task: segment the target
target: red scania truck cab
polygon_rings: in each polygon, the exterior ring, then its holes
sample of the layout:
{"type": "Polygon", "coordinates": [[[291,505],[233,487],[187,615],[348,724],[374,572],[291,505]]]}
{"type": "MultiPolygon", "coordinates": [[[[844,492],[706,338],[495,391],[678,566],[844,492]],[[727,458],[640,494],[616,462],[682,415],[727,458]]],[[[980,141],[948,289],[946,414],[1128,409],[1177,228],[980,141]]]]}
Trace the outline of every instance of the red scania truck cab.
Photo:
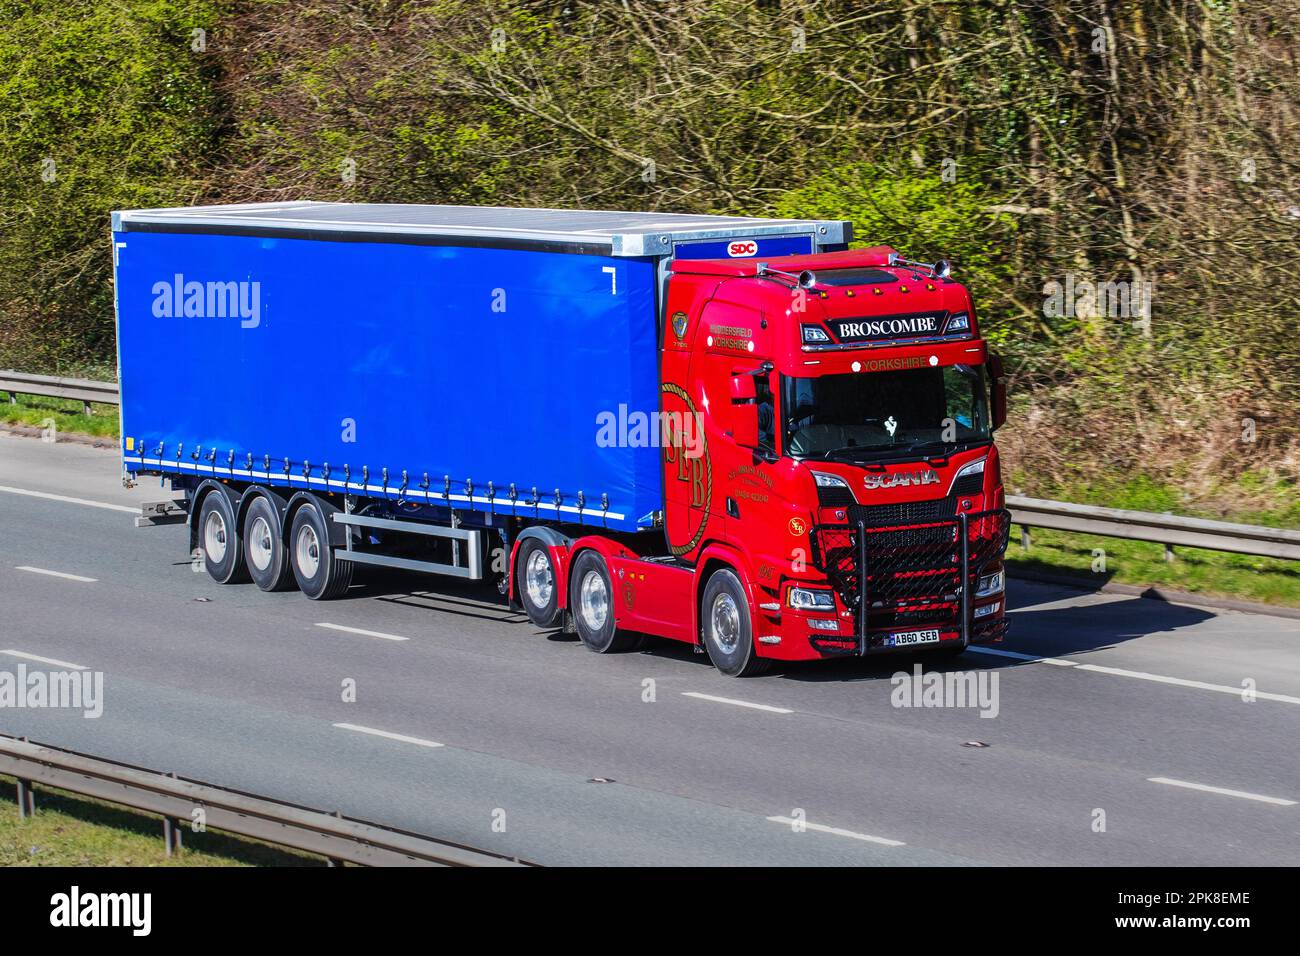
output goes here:
{"type": "MultiPolygon", "coordinates": [[[[640,632],[696,643],[728,676],[758,674],[773,660],[798,661],[914,650],[958,654],[970,644],[1000,641],[1006,630],[1003,562],[1009,527],[994,432],[1006,414],[1001,363],[980,337],[970,295],[943,264],[910,263],[888,246],[769,259],[677,260],[672,264],[663,325],[661,373],[666,556],[596,535],[568,541],[556,557],[573,627],[590,647],[601,651],[635,645],[640,632]]],[[[521,591],[524,608],[534,614],[526,586],[521,591]]]]}

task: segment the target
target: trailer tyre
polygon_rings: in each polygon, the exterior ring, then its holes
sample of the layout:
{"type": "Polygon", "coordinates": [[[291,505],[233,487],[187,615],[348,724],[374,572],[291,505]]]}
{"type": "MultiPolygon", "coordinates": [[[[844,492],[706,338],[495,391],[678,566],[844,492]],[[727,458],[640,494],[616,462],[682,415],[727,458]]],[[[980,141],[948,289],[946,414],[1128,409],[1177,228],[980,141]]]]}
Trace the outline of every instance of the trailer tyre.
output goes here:
{"type": "Polygon", "coordinates": [[[265,495],[257,495],[245,511],[243,540],[245,561],[249,574],[257,586],[264,591],[281,591],[293,586],[293,576],[283,542],[283,530],[279,511],[265,495]]]}
{"type": "Polygon", "coordinates": [[[550,550],[543,541],[529,537],[520,547],[516,565],[516,589],[521,603],[530,621],[539,628],[557,627],[562,615],[559,607],[558,576],[550,550]]]}
{"type": "Polygon", "coordinates": [[[598,653],[616,653],[637,650],[642,644],[643,636],[633,632],[618,632],[615,622],[613,598],[614,592],[606,563],[599,553],[588,550],[581,553],[573,564],[570,576],[570,591],[569,606],[579,637],[589,649],[598,653]]]}
{"type": "Polygon", "coordinates": [[[289,552],[293,575],[302,593],[312,600],[328,600],[342,596],[350,586],[353,574],[353,562],[338,559],[329,543],[328,528],[321,510],[309,501],[298,508],[291,523],[289,552]]]}
{"type": "Polygon", "coordinates": [[[248,579],[244,558],[241,537],[237,531],[235,514],[227,497],[218,490],[205,495],[201,506],[198,523],[198,542],[203,554],[204,566],[210,577],[219,584],[242,583],[248,579]]]}
{"type": "Polygon", "coordinates": [[[720,568],[711,575],[706,584],[700,607],[700,623],[702,643],[715,667],[725,675],[735,677],[755,676],[767,670],[771,661],[757,656],[747,598],[737,575],[728,568],[720,568]]]}

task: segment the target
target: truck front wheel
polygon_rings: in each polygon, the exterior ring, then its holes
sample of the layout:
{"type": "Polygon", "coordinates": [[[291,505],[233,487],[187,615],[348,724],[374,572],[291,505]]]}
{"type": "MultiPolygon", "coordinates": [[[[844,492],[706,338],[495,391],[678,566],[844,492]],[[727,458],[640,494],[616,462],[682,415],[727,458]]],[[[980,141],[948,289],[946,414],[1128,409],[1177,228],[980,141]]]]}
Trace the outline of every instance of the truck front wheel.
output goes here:
{"type": "Polygon", "coordinates": [[[308,501],[298,508],[291,523],[289,552],[293,575],[302,593],[312,600],[329,600],[343,595],[351,584],[354,562],[338,559],[329,543],[329,533],[321,509],[308,501]]]}
{"type": "Polygon", "coordinates": [[[702,640],[712,662],[721,673],[734,677],[754,676],[768,669],[770,661],[758,657],[756,653],[747,598],[737,575],[729,568],[720,568],[711,575],[706,584],[701,604],[700,623],[702,640]]]}
{"type": "Polygon", "coordinates": [[[198,525],[198,542],[202,550],[205,569],[211,578],[219,584],[237,583],[247,580],[241,540],[236,530],[236,520],[234,512],[227,497],[219,491],[212,491],[204,497],[200,510],[198,525]]]}
{"type": "Polygon", "coordinates": [[[578,635],[586,646],[597,653],[624,652],[638,649],[642,643],[642,634],[621,632],[616,629],[613,602],[613,590],[606,562],[598,552],[588,550],[581,553],[573,565],[570,577],[569,611],[573,616],[578,635]]]}

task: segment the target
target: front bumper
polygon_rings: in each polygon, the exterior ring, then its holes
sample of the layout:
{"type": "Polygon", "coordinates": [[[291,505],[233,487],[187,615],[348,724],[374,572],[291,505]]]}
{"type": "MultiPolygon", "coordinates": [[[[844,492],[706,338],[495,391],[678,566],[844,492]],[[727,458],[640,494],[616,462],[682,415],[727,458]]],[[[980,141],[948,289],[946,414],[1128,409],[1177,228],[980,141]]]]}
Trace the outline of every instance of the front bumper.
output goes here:
{"type": "Polygon", "coordinates": [[[988,643],[1001,640],[1008,630],[1003,593],[978,602],[973,598],[979,577],[1004,557],[1010,526],[1010,512],[999,510],[959,514],[955,518],[911,526],[871,527],[860,516],[856,524],[816,525],[812,534],[814,565],[826,575],[842,604],[839,633],[808,633],[807,642],[819,657],[864,656],[939,647],[988,643]],[[919,630],[939,630],[939,643],[898,646],[893,639],[896,634],[919,630]],[[998,611],[977,620],[974,615],[975,606],[998,601],[998,611]]]}

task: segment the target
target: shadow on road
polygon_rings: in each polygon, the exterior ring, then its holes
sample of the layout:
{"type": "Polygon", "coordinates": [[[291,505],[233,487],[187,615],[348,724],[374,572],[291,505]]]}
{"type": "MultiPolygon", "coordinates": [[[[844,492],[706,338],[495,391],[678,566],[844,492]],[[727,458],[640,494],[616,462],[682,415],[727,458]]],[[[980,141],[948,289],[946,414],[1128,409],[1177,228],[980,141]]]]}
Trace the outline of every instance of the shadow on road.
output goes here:
{"type": "MultiPolygon", "coordinates": [[[[1052,607],[1053,603],[1079,592],[1064,591],[1037,604],[1017,610],[1013,598],[1010,634],[1005,642],[988,646],[994,649],[1050,657],[1058,657],[1106,648],[1155,633],[1168,632],[1196,625],[1214,616],[1210,611],[1138,597],[1129,597],[1101,602],[1052,607]]],[[[974,670],[1019,666],[1031,662],[971,651],[954,658],[934,658],[923,653],[893,655],[864,659],[855,658],[784,667],[779,675],[788,679],[814,682],[888,679],[896,671],[910,669],[915,662],[935,671],[974,670]]]]}
{"type": "MultiPolygon", "coordinates": [[[[1056,657],[1098,650],[1155,633],[1170,632],[1196,625],[1214,616],[1211,611],[1139,597],[1094,599],[1068,587],[1014,582],[1009,597],[1012,625],[1007,641],[990,647],[1028,654],[1056,657]]],[[[346,599],[370,599],[447,614],[532,628],[524,612],[510,607],[494,586],[448,579],[434,582],[426,575],[387,569],[360,568],[346,599]]],[[[940,671],[1003,668],[1027,663],[1013,658],[970,652],[955,658],[939,658],[920,652],[868,658],[846,658],[796,664],[777,664],[767,678],[815,682],[867,681],[887,678],[919,661],[928,670],[940,671]]],[[[708,657],[677,641],[647,637],[641,653],[668,660],[708,666],[708,657]]],[[[577,635],[533,628],[548,641],[574,644],[577,635]]]]}

